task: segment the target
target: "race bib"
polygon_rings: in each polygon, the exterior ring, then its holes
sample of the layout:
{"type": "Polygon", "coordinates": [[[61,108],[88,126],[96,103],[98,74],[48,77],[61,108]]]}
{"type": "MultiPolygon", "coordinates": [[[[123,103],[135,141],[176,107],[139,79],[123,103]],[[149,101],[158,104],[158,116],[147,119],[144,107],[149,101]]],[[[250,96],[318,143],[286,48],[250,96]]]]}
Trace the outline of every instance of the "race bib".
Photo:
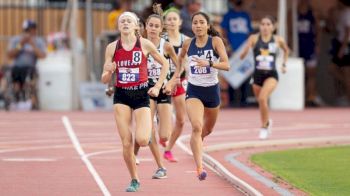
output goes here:
{"type": "Polygon", "coordinates": [[[272,64],[270,62],[262,61],[260,63],[259,61],[257,68],[259,69],[268,70],[272,69],[272,64]]]}
{"type": "Polygon", "coordinates": [[[159,78],[159,77],[161,73],[161,68],[151,68],[153,69],[148,69],[148,76],[151,78],[159,78]]]}
{"type": "Polygon", "coordinates": [[[118,76],[118,80],[125,83],[128,82],[138,82],[139,80],[139,68],[126,68],[122,67],[124,68],[118,68],[118,72],[119,72],[118,76]]]}
{"type": "Polygon", "coordinates": [[[262,55],[260,55],[256,57],[257,65],[257,69],[266,70],[271,70],[273,68],[274,58],[273,56],[267,55],[268,56],[262,55]]]}
{"type": "Polygon", "coordinates": [[[208,66],[204,67],[200,66],[191,66],[191,73],[196,75],[205,74],[210,74],[210,67],[208,66]]]}
{"type": "Polygon", "coordinates": [[[132,59],[132,63],[134,64],[138,64],[137,65],[141,63],[142,61],[142,52],[140,51],[133,51],[132,59]]]}

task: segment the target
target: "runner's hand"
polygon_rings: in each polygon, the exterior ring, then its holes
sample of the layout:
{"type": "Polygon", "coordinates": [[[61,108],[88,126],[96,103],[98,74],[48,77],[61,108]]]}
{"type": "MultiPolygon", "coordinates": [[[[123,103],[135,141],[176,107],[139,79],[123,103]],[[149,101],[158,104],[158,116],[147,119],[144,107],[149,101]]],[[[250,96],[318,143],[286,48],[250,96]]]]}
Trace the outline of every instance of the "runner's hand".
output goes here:
{"type": "Polygon", "coordinates": [[[173,81],[169,81],[164,87],[163,89],[163,93],[165,93],[167,95],[171,95],[173,92],[175,87],[173,81]]]}
{"type": "Polygon", "coordinates": [[[149,95],[153,97],[158,97],[160,89],[158,87],[154,86],[155,87],[150,88],[148,92],[149,95]]]}
{"type": "Polygon", "coordinates": [[[197,57],[195,57],[194,56],[193,61],[197,63],[197,66],[206,67],[210,66],[209,65],[209,61],[207,60],[201,59],[197,57]]]}

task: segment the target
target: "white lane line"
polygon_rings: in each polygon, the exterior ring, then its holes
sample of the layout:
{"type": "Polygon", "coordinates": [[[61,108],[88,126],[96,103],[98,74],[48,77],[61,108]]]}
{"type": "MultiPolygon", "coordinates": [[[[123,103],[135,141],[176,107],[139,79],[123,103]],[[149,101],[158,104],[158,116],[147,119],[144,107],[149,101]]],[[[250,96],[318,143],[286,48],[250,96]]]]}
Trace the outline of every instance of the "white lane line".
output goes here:
{"type": "Polygon", "coordinates": [[[71,145],[51,145],[53,146],[48,146],[32,147],[15,148],[7,149],[2,149],[0,150],[0,154],[10,153],[15,152],[23,152],[32,151],[43,150],[52,149],[56,149],[71,148],[71,145]]]}
{"type": "MultiPolygon", "coordinates": [[[[0,145],[14,145],[27,144],[46,143],[51,143],[49,144],[55,143],[59,143],[61,144],[66,142],[67,141],[66,138],[57,139],[50,139],[32,140],[27,138],[22,140],[12,140],[12,138],[10,138],[5,141],[1,141],[0,139],[0,145]]],[[[114,138],[108,137],[100,137],[96,136],[86,137],[84,134],[84,138],[81,138],[79,139],[90,143],[100,141],[104,141],[104,143],[109,140],[110,144],[118,144],[115,140],[114,138]]],[[[66,135],[64,136],[66,137],[66,135]]]]}
{"type": "Polygon", "coordinates": [[[84,157],[89,158],[93,156],[96,156],[106,154],[118,152],[120,152],[123,150],[121,149],[114,149],[112,150],[101,151],[85,154],[84,157]]]}
{"type": "Polygon", "coordinates": [[[76,135],[67,116],[63,116],[62,119],[62,121],[71,140],[76,150],[80,156],[82,161],[84,162],[87,167],[89,171],[92,175],[94,179],[98,185],[104,196],[111,196],[110,192],[109,191],[105,185],[101,178],[95,169],[92,164],[86,156],[85,152],[84,152],[76,135]]]}
{"type": "MultiPolygon", "coordinates": [[[[120,152],[123,150],[121,149],[114,149],[112,150],[100,151],[86,154],[85,156],[86,158],[97,159],[110,159],[108,160],[113,159],[122,159],[124,158],[113,156],[112,158],[110,157],[99,157],[97,156],[108,154],[120,152]]],[[[140,157],[139,155],[138,160],[141,162],[151,162],[155,160],[151,157],[140,157]]]]}
{"type": "MultiPolygon", "coordinates": [[[[310,124],[295,124],[297,125],[281,126],[274,126],[273,129],[275,131],[286,131],[305,130],[317,130],[324,129],[333,128],[333,125],[329,124],[317,124],[319,125],[314,124],[308,125],[310,124]]],[[[253,132],[258,132],[258,129],[254,128],[242,128],[238,129],[220,129],[220,132],[214,132],[209,136],[213,137],[218,136],[232,135],[236,135],[244,133],[253,132]]]]}
{"type": "Polygon", "coordinates": [[[2,161],[9,162],[52,162],[57,161],[57,159],[47,158],[3,158],[2,161]]]}
{"type": "MultiPolygon", "coordinates": [[[[263,194],[250,185],[233,174],[229,171],[220,163],[215,159],[209,155],[207,153],[203,152],[203,161],[206,166],[214,172],[218,174],[235,186],[244,191],[250,195],[259,196],[263,196],[263,194]]],[[[192,155],[192,153],[190,149],[183,142],[189,139],[191,135],[187,134],[188,135],[184,135],[180,136],[176,143],[181,149],[187,153],[187,154],[192,155]]]]}

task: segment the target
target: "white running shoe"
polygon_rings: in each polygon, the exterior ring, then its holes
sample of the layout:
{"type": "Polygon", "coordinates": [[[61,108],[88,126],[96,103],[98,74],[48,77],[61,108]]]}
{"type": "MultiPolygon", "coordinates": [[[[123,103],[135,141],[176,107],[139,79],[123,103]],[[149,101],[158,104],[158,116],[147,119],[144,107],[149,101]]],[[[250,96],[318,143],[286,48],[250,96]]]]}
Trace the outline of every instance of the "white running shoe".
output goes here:
{"type": "Polygon", "coordinates": [[[135,156],[135,161],[136,165],[139,165],[140,164],[140,160],[135,156]]]}
{"type": "Polygon", "coordinates": [[[269,133],[267,128],[262,128],[260,129],[259,138],[262,140],[264,140],[268,138],[269,133]]]}
{"type": "Polygon", "coordinates": [[[261,128],[260,130],[259,137],[262,141],[263,140],[267,139],[272,132],[272,127],[273,123],[272,119],[269,119],[268,122],[268,124],[266,128],[261,128]]]}

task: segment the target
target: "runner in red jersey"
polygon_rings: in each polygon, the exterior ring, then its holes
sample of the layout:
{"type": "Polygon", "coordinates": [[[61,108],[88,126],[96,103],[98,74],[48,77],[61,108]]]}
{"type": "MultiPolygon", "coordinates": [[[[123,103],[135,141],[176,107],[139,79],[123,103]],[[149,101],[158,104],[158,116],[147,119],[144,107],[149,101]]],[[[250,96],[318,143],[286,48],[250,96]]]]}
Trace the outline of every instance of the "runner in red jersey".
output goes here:
{"type": "Polygon", "coordinates": [[[130,87],[140,85],[148,81],[147,62],[147,57],[143,54],[140,42],[138,38],[133,48],[129,51],[125,50],[122,46],[122,40],[117,40],[117,44],[113,58],[116,65],[116,76],[117,74],[115,86],[124,88],[125,87],[130,87]]]}
{"type": "Polygon", "coordinates": [[[132,118],[132,113],[134,113],[136,123],[135,138],[136,142],[141,146],[147,146],[150,141],[152,125],[149,96],[157,97],[168,72],[169,66],[168,62],[163,56],[159,54],[153,43],[146,39],[136,36],[138,28],[138,18],[133,12],[124,12],[118,19],[118,29],[121,34],[120,39],[109,44],[106,49],[104,67],[101,79],[102,83],[110,83],[113,73],[116,73],[116,82],[114,96],[114,114],[118,130],[123,146],[123,156],[132,179],[130,184],[126,191],[129,192],[134,192],[138,191],[140,184],[136,168],[133,146],[132,134],[130,130],[132,118]],[[151,55],[154,59],[162,64],[161,73],[158,82],[151,88],[148,87],[147,68],[146,56],[151,55]]]}

